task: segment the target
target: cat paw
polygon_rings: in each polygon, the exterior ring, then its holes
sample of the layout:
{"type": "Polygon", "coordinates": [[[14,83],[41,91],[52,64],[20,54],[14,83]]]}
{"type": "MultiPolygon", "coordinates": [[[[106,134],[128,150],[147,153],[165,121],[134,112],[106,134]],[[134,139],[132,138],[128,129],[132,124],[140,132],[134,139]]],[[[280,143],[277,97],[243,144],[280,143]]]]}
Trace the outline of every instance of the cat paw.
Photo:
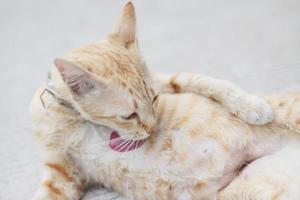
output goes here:
{"type": "Polygon", "coordinates": [[[260,125],[266,124],[270,122],[274,119],[274,115],[272,107],[264,100],[261,98],[255,96],[249,95],[243,95],[238,98],[235,105],[236,109],[236,115],[241,119],[249,124],[260,125]]]}

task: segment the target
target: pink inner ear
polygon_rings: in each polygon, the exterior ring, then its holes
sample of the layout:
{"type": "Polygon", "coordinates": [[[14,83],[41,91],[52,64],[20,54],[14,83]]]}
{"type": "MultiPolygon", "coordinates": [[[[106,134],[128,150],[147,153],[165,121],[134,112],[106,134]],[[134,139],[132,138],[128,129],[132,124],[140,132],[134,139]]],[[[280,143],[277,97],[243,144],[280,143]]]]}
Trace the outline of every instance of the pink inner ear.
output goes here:
{"type": "Polygon", "coordinates": [[[66,81],[68,85],[75,94],[80,95],[81,95],[93,89],[94,89],[94,85],[92,84],[90,80],[84,80],[87,78],[83,77],[77,77],[73,79],[70,79],[66,81]]]}
{"type": "Polygon", "coordinates": [[[61,59],[55,59],[54,62],[55,65],[60,72],[62,72],[64,69],[64,65],[65,61],[61,59]]]}
{"type": "Polygon", "coordinates": [[[131,43],[135,42],[136,32],[136,23],[135,10],[133,4],[130,2],[129,2],[124,6],[122,14],[117,27],[116,26],[116,31],[122,39],[123,42],[127,45],[128,45],[131,43]]]}
{"type": "Polygon", "coordinates": [[[84,94],[94,89],[95,88],[95,84],[91,77],[86,74],[80,74],[82,75],[76,74],[72,74],[71,76],[67,76],[65,79],[65,81],[67,84],[75,94],[80,95],[84,94]]]}
{"type": "Polygon", "coordinates": [[[81,95],[90,91],[95,88],[95,83],[93,79],[90,74],[89,74],[83,69],[75,64],[65,60],[61,59],[56,59],[54,62],[62,77],[65,83],[69,86],[72,91],[73,92],[78,95],[81,95]]]}

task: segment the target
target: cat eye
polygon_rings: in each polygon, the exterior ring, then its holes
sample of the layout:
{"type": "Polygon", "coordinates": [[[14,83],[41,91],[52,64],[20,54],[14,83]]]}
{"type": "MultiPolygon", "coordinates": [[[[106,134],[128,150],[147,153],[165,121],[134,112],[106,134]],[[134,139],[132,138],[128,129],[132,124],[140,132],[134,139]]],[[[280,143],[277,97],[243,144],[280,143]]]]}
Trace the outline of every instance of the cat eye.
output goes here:
{"type": "Polygon", "coordinates": [[[152,104],[154,104],[157,100],[159,96],[160,95],[155,95],[152,101],[152,104]]]}
{"type": "Polygon", "coordinates": [[[137,113],[135,112],[133,112],[133,113],[127,116],[122,116],[122,118],[126,120],[130,120],[138,117],[137,113]]]}

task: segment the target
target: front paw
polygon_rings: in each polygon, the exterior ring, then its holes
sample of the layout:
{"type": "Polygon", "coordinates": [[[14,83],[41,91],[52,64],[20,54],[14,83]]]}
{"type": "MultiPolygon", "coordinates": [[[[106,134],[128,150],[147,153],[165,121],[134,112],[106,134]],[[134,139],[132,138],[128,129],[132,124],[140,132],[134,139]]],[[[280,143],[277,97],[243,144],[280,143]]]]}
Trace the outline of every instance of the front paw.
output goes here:
{"type": "Polygon", "coordinates": [[[235,105],[236,111],[237,116],[244,121],[250,124],[259,125],[261,125],[266,124],[270,122],[274,119],[274,115],[272,107],[264,100],[261,98],[255,96],[247,95],[243,95],[238,98],[235,105]]]}

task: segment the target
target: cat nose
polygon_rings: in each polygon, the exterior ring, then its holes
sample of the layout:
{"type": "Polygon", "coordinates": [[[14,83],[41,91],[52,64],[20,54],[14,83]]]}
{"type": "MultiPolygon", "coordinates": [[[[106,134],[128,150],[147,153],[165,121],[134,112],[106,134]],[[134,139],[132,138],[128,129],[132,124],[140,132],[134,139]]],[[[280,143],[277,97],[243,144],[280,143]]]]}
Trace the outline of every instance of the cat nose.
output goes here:
{"type": "Polygon", "coordinates": [[[144,124],[142,124],[142,126],[149,135],[151,135],[153,133],[154,127],[155,126],[151,126],[144,124]]]}

